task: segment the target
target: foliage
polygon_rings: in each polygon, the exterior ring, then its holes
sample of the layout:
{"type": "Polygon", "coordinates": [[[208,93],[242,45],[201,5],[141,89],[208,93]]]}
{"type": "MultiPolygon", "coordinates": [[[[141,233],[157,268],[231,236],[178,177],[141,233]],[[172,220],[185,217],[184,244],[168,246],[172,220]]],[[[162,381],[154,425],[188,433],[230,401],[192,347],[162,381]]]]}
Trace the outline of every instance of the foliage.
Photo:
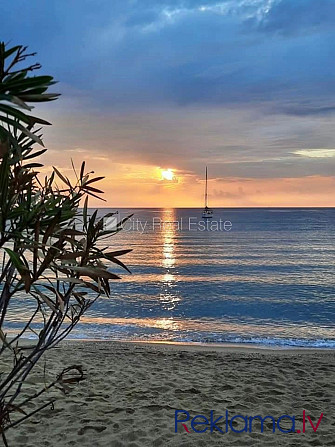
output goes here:
{"type": "Polygon", "coordinates": [[[0,258],[3,262],[0,277],[0,358],[10,353],[12,360],[10,371],[0,373],[0,433],[6,445],[6,431],[50,403],[50,399],[39,408],[30,413],[26,411],[26,405],[54,385],[65,390],[65,384],[82,380],[83,372],[80,366],[69,367],[59,374],[55,381],[27,398],[22,399],[22,391],[26,379],[46,351],[52,348],[69,334],[81,317],[100,295],[110,296],[110,281],[120,278],[107,269],[111,262],[126,268],[118,258],[131,250],[110,251],[102,245],[104,239],[118,232],[123,223],[111,230],[104,229],[103,221],[95,210],[91,215],[88,210],[88,194],[99,198],[102,192],[93,185],[103,177],[91,178],[91,173],[86,173],[84,161],[78,173],[73,166],[76,181],[72,182],[55,167],[52,175],[41,180],[38,170],[44,166],[37,160],[47,149],[34,147],[43,145],[41,130],[35,126],[50,124],[30,114],[32,109],[31,103],[55,100],[58,95],[48,92],[48,88],[55,83],[51,76],[31,76],[31,72],[40,68],[39,64],[25,65],[26,59],[35,54],[28,54],[26,47],[18,46],[8,48],[4,43],[0,43],[0,258]],[[6,336],[6,320],[13,299],[18,297],[23,300],[32,299],[35,307],[18,335],[11,339],[6,336]],[[32,331],[38,339],[29,350],[22,348],[20,340],[27,337],[32,331]],[[32,327],[34,322],[39,322],[42,328],[38,331],[32,327]],[[83,199],[84,203],[83,209],[78,208],[83,199]]]}

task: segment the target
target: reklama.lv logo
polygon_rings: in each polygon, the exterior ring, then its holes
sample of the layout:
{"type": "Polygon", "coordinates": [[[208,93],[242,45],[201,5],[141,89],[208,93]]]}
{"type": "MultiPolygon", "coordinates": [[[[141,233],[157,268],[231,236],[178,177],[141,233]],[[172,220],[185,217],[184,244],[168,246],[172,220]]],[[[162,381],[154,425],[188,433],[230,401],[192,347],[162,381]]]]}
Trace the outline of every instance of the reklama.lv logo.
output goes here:
{"type": "Polygon", "coordinates": [[[263,417],[259,415],[251,416],[235,415],[229,419],[229,413],[227,409],[224,416],[214,417],[214,410],[211,410],[209,418],[203,415],[199,414],[191,418],[190,413],[185,410],[175,410],[175,434],[178,430],[178,423],[188,433],[194,432],[195,433],[200,433],[217,431],[223,434],[230,430],[236,433],[259,431],[263,434],[265,422],[272,426],[272,432],[275,433],[276,429],[283,433],[306,433],[307,420],[314,432],[317,432],[323,416],[322,412],[315,426],[310,416],[303,409],[302,418],[302,430],[296,428],[296,416],[284,415],[277,418],[277,419],[270,415],[263,417]],[[282,428],[281,423],[291,424],[290,428],[286,430],[282,428]],[[235,428],[237,424],[240,428],[235,428]]]}

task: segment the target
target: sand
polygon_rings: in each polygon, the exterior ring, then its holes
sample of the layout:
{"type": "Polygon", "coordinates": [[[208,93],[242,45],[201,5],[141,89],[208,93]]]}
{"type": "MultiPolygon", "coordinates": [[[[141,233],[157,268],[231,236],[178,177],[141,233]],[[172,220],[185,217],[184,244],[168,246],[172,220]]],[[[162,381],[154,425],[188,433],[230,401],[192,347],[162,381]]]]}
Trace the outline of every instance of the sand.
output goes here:
{"type": "MultiPolygon", "coordinates": [[[[57,374],[65,365],[81,364],[85,367],[86,380],[74,388],[66,398],[59,395],[54,410],[48,409],[8,433],[9,446],[14,447],[66,446],[91,447],[130,447],[243,446],[335,446],[335,352],[300,350],[293,351],[252,349],[178,346],[159,344],[154,345],[90,341],[86,342],[65,342],[49,355],[48,366],[57,374]],[[305,409],[315,426],[322,412],[323,416],[316,433],[306,419],[305,433],[281,433],[278,429],[272,434],[273,423],[264,424],[264,432],[260,434],[260,424],[253,427],[253,432],[236,433],[229,427],[228,432],[221,433],[215,429],[210,434],[210,426],[205,433],[194,433],[189,420],[186,424],[190,434],[179,423],[175,434],[175,409],[187,410],[192,418],[200,413],[209,419],[213,409],[215,419],[229,411],[229,418],[235,415],[252,416],[273,415],[276,419],[282,415],[296,416],[296,429],[302,429],[302,414],[305,409]]],[[[30,390],[41,384],[39,375],[31,376],[28,386],[30,390]]],[[[281,422],[282,429],[289,430],[292,426],[292,420],[286,419],[281,422]]],[[[240,419],[232,425],[235,430],[245,428],[245,422],[240,419]]],[[[224,432],[225,424],[221,421],[217,424],[224,432]]],[[[205,425],[193,426],[200,431],[205,425]]]]}

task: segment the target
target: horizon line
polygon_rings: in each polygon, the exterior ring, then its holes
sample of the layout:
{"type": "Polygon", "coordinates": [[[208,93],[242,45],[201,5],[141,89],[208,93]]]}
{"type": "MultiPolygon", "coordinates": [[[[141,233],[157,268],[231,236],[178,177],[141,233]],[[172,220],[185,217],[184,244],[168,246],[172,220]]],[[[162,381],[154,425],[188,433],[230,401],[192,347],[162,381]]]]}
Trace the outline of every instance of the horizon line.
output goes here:
{"type": "MultiPolygon", "coordinates": [[[[220,207],[211,207],[212,210],[219,209],[276,209],[335,209],[335,206],[251,206],[231,207],[227,207],[224,206],[220,207]]],[[[202,211],[203,207],[176,207],[168,206],[160,207],[138,206],[121,206],[123,207],[112,206],[96,207],[88,207],[88,209],[112,209],[110,208],[117,209],[198,209],[202,211]]],[[[78,207],[81,208],[83,207],[78,207]]]]}

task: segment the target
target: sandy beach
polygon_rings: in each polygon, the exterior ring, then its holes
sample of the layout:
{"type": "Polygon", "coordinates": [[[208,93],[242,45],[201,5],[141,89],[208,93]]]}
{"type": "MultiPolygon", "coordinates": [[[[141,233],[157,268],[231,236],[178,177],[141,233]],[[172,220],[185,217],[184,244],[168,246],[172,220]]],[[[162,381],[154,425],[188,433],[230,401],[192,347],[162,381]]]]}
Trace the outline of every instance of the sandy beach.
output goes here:
{"type": "MultiPolygon", "coordinates": [[[[69,396],[63,397],[57,391],[58,399],[53,410],[48,409],[8,433],[9,445],[14,447],[75,446],[127,447],[162,446],[176,447],[211,446],[333,446],[335,426],[335,352],[310,350],[269,350],[252,348],[187,346],[159,344],[144,344],[136,343],[79,341],[63,343],[47,356],[49,368],[56,374],[65,366],[75,364],[84,366],[86,380],[73,388],[69,396]],[[251,433],[247,419],[247,432],[236,433],[246,427],[243,418],[235,418],[226,432],[225,416],[227,411],[229,420],[234,416],[272,415],[276,420],[283,415],[295,416],[295,431],[303,429],[303,410],[305,410],[305,433],[283,433],[269,420],[263,425],[264,432],[260,433],[260,422],[254,419],[251,433]],[[185,424],[189,434],[180,422],[175,434],[175,410],[187,410],[190,419],[185,424]],[[208,429],[202,433],[196,433],[192,428],[191,419],[197,415],[204,415],[210,424],[192,425],[197,430],[208,429]],[[212,434],[210,425],[211,409],[214,418],[223,417],[217,424],[223,434],[214,426],[212,434]],[[316,426],[322,412],[322,418],[315,433],[307,417],[316,426]]],[[[31,375],[28,386],[30,391],[43,383],[38,375],[31,375]]],[[[292,429],[292,419],[284,418],[280,423],[281,430],[292,429]]],[[[188,417],[186,412],[177,416],[181,419],[188,417]]],[[[196,422],[206,422],[203,417],[196,422]]]]}

